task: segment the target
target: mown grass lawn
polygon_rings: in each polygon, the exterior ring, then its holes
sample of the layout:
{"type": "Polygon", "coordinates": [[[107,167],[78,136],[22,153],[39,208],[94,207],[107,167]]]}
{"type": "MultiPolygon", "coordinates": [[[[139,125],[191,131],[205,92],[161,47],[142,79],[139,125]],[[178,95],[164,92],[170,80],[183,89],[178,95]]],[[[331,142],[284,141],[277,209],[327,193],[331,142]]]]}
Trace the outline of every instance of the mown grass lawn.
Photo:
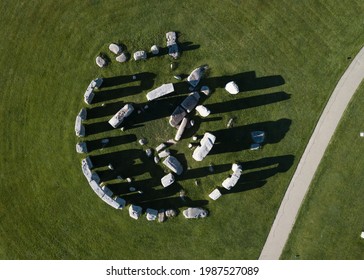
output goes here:
{"type": "Polygon", "coordinates": [[[363,131],[361,122],[364,103],[364,87],[363,83],[351,101],[345,114],[329,146],[316,174],[288,242],[281,258],[288,259],[364,259],[363,240],[359,237],[364,228],[364,213],[362,183],[364,179],[362,168],[364,163],[363,156],[364,149],[363,138],[359,137],[359,133],[363,131]]]}
{"type": "MultiPolygon", "coordinates": [[[[361,48],[364,37],[361,27],[364,4],[360,1],[304,1],[294,4],[290,1],[223,1],[76,1],[1,1],[0,5],[1,17],[0,72],[2,87],[0,97],[0,183],[0,258],[7,259],[254,259],[258,258],[288,183],[318,118],[336,83],[354,55],[361,48]],[[195,117],[195,130],[188,133],[202,135],[206,130],[216,134],[218,141],[211,154],[202,162],[193,161],[187,145],[191,138],[185,138],[172,148],[188,169],[179,179],[175,187],[164,191],[157,184],[163,170],[144,158],[142,148],[135,140],[146,136],[151,147],[174,136],[174,130],[168,126],[168,115],[187,93],[182,91],[160,102],[151,104],[145,118],[137,117],[133,126],[122,132],[104,124],[126,101],[144,106],[148,90],[167,82],[177,82],[172,75],[187,74],[202,63],[210,66],[209,76],[201,82],[213,88],[213,93],[203,103],[213,111],[207,121],[195,117]],[[184,208],[192,204],[201,205],[211,211],[208,219],[195,221],[185,220],[181,215],[162,224],[147,222],[145,217],[137,221],[130,219],[126,210],[118,211],[109,207],[93,193],[81,172],[80,157],[75,151],[74,120],[83,104],[83,94],[91,79],[102,76],[110,83],[97,96],[99,102],[88,108],[89,120],[86,125],[87,141],[93,149],[89,155],[101,167],[110,160],[122,171],[133,176],[136,186],[145,190],[145,197],[129,197],[125,194],[126,184],[111,181],[113,190],[144,206],[184,208]],[[99,52],[105,52],[113,59],[107,48],[109,43],[119,41],[126,45],[129,52],[150,48],[154,43],[165,47],[165,33],[171,30],[178,31],[184,50],[175,71],[171,71],[169,56],[155,57],[143,62],[112,63],[107,69],[99,69],[94,61],[99,52]],[[231,164],[236,161],[242,162],[244,174],[238,186],[214,203],[208,199],[208,194],[229,175],[231,164]],[[264,129],[267,133],[267,143],[262,150],[255,152],[247,150],[252,129],[264,129]],[[228,95],[222,87],[231,79],[237,80],[243,92],[235,96],[228,95]],[[114,144],[100,152],[98,142],[105,137],[112,139],[114,144]],[[191,201],[181,202],[178,188],[185,188],[191,201]],[[138,81],[131,83],[120,83],[129,75],[137,75],[138,81]],[[233,117],[235,126],[227,131],[226,124],[233,117]],[[210,163],[216,168],[213,174],[207,172],[210,163]],[[196,177],[200,186],[193,185],[196,177]]],[[[105,179],[111,179],[113,175],[104,170],[100,172],[105,179]]]]}

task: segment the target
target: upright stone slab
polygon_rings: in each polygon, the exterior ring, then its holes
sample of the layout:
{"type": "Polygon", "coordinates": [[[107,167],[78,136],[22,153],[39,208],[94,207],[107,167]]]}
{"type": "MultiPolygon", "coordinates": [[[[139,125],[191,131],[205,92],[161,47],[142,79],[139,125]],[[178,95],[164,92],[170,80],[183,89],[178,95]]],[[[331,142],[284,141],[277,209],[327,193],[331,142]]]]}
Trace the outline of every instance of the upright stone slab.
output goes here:
{"type": "Polygon", "coordinates": [[[176,158],[172,156],[168,156],[163,162],[163,164],[173,172],[177,174],[177,175],[181,175],[183,171],[183,168],[181,164],[176,158]]]}

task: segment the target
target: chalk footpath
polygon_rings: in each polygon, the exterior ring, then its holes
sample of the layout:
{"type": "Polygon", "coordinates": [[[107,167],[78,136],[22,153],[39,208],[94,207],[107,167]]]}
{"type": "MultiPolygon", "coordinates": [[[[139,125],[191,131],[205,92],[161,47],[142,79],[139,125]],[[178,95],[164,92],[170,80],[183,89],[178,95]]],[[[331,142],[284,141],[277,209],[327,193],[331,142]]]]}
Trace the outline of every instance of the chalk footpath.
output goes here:
{"type": "Polygon", "coordinates": [[[347,69],[341,78],[333,92],[318,122],[306,148],[294,174],[283,199],[259,259],[264,260],[275,260],[279,259],[296,219],[299,210],[317,168],[344,112],[348,104],[364,77],[364,46],[347,69]]]}

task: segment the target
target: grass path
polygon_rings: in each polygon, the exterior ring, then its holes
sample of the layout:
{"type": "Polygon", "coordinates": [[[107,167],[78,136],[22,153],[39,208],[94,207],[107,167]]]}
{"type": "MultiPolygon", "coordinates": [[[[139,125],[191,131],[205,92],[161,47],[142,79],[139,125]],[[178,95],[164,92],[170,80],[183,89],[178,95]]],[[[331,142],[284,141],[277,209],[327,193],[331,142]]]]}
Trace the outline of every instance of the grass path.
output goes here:
{"type": "Polygon", "coordinates": [[[346,108],[355,92],[359,86],[364,77],[364,48],[362,48],[343,75],[338,83],[329,100],[321,116],[313,133],[287,190],[277,214],[272,227],[259,259],[279,259],[296,219],[298,212],[318,166],[346,108]]]}

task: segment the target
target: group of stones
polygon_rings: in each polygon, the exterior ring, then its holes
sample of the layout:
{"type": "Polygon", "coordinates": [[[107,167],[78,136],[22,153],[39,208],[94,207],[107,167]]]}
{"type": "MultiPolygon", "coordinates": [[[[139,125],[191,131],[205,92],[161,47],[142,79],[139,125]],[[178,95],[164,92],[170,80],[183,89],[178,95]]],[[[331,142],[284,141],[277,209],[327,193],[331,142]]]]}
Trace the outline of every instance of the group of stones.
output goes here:
{"type": "MultiPolygon", "coordinates": [[[[193,70],[187,79],[191,92],[175,109],[169,119],[169,124],[177,129],[174,141],[169,140],[168,143],[172,144],[180,140],[182,135],[188,124],[193,127],[193,120],[188,120],[188,114],[195,109],[201,117],[206,117],[210,114],[210,110],[203,105],[198,105],[200,98],[200,93],[210,95],[210,89],[206,86],[202,86],[199,93],[196,89],[201,79],[208,68],[206,64],[193,70]]],[[[86,157],[81,164],[83,172],[91,187],[98,196],[109,205],[117,209],[122,209],[126,206],[126,201],[120,197],[114,195],[110,189],[102,182],[96,172],[92,171],[93,165],[89,157],[86,157]]],[[[167,187],[175,182],[175,177],[172,173],[179,175],[183,173],[183,167],[175,157],[171,156],[165,142],[155,148],[157,153],[154,157],[155,164],[159,164],[160,159],[164,158],[162,163],[172,171],[160,179],[163,187],[167,187]]],[[[207,132],[202,138],[199,145],[194,149],[192,156],[196,161],[201,161],[205,158],[212,148],[216,139],[214,135],[207,132]]],[[[122,124],[125,119],[133,113],[134,109],[133,104],[125,104],[108,122],[114,129],[122,124]]],[[[151,221],[158,219],[161,223],[168,217],[175,217],[176,211],[172,209],[158,211],[149,207],[146,211],[146,218],[151,221]]],[[[147,100],[151,101],[174,92],[174,88],[173,83],[160,85],[161,86],[147,93],[147,100]]],[[[233,163],[232,168],[233,174],[223,181],[222,186],[228,190],[235,186],[239,179],[242,172],[242,168],[239,164],[233,163]]],[[[103,78],[96,78],[90,82],[84,95],[84,99],[85,103],[90,105],[95,94],[94,91],[100,88],[103,82],[103,78]]],[[[168,32],[166,36],[169,53],[173,58],[179,57],[179,50],[177,42],[177,37],[175,32],[168,32]]],[[[87,110],[83,107],[76,118],[75,128],[76,136],[81,137],[85,137],[85,129],[82,122],[87,119],[87,110]]],[[[201,208],[189,208],[183,211],[183,215],[187,218],[205,218],[208,214],[208,210],[201,208]]],[[[127,58],[120,45],[112,43],[109,47],[110,51],[117,55],[116,60],[119,62],[125,62],[127,58]]],[[[137,220],[141,215],[143,210],[140,206],[134,205],[130,205],[129,210],[129,216],[137,220]]],[[[254,142],[254,149],[264,141],[264,132],[258,131],[252,134],[254,142]]],[[[239,88],[234,80],[226,84],[225,89],[231,94],[235,94],[239,93],[239,88]]],[[[80,142],[76,144],[76,151],[79,153],[87,153],[87,147],[85,142],[80,142]]],[[[147,59],[146,51],[138,51],[134,53],[134,60],[147,59]]],[[[217,187],[209,195],[210,199],[217,200],[222,195],[217,187]]],[[[97,66],[104,67],[108,64],[100,55],[96,59],[97,66]]],[[[151,49],[152,54],[158,54],[159,50],[158,46],[154,45],[151,49]]],[[[151,157],[153,153],[151,149],[146,149],[147,157],[151,157]]],[[[138,141],[142,145],[146,144],[145,138],[138,141]]],[[[107,144],[108,139],[103,139],[103,144],[107,144]]],[[[193,140],[198,140],[195,136],[193,140]]],[[[128,181],[131,182],[130,177],[128,181]]]]}
{"type": "MultiPolygon", "coordinates": [[[[180,52],[177,40],[177,36],[176,32],[167,32],[166,35],[168,51],[169,55],[175,59],[179,58],[180,52]]],[[[121,44],[115,43],[111,43],[109,46],[109,51],[116,55],[116,61],[122,63],[127,61],[129,57],[128,53],[124,50],[121,44]]],[[[105,68],[108,64],[108,59],[105,54],[101,54],[96,57],[96,64],[101,68],[105,68]]],[[[135,61],[147,59],[148,55],[145,50],[139,50],[133,53],[133,57],[135,61]]],[[[159,54],[160,49],[157,45],[153,45],[150,49],[150,53],[155,56],[159,54]]]]}

